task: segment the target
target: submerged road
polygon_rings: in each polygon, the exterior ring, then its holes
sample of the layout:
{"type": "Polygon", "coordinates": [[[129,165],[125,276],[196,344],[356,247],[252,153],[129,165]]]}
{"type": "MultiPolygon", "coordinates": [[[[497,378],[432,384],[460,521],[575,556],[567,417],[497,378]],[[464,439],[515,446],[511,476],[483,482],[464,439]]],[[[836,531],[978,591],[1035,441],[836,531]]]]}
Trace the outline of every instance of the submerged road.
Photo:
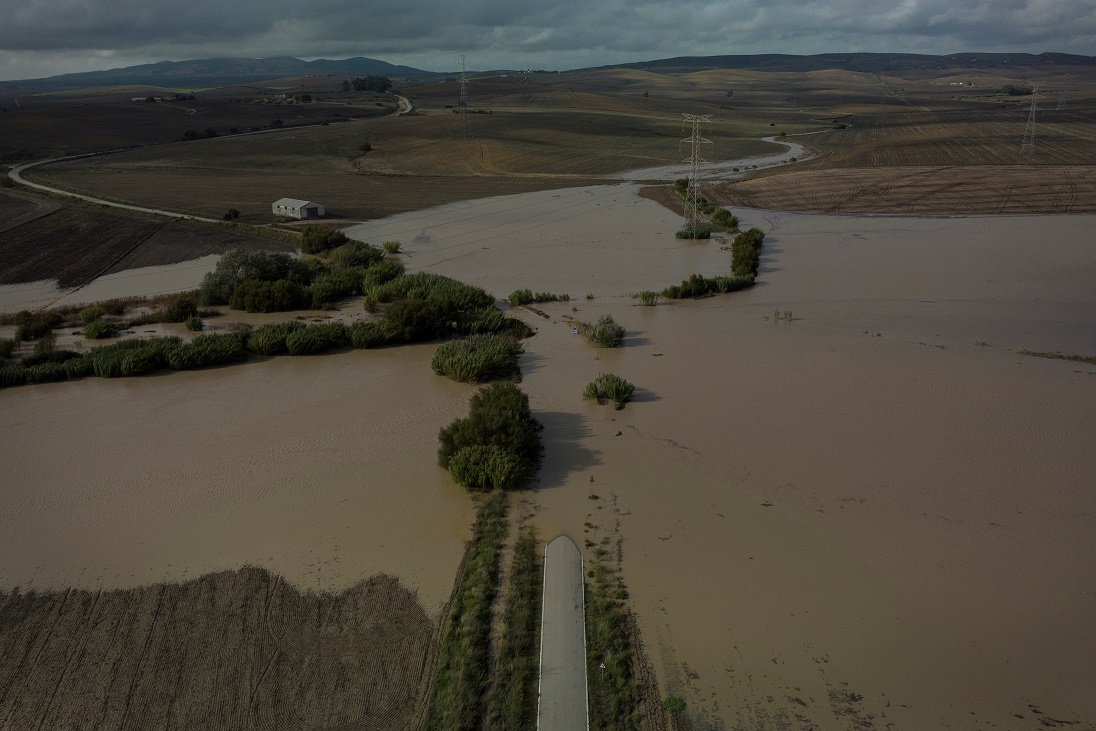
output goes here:
{"type": "Polygon", "coordinates": [[[588,728],[583,562],[578,548],[569,537],[559,536],[548,545],[545,551],[541,638],[540,696],[538,711],[538,731],[577,731],[588,728]]]}

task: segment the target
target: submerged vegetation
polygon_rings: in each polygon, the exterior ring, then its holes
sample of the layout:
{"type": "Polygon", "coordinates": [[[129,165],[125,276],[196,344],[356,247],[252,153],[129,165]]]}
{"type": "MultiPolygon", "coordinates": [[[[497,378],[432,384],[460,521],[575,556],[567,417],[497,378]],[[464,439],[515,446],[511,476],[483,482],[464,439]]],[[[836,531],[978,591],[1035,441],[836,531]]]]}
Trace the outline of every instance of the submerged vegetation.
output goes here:
{"type": "Polygon", "coordinates": [[[595,399],[600,403],[606,403],[611,400],[621,406],[629,401],[634,393],[634,385],[617,375],[609,373],[602,373],[586,386],[583,392],[583,397],[587,399],[595,399]]]}
{"type": "Polygon", "coordinates": [[[678,299],[702,297],[714,294],[731,292],[746,288],[754,284],[754,279],[752,275],[744,277],[718,275],[714,277],[706,278],[699,274],[693,274],[679,285],[672,285],[663,290],[662,295],[668,299],[678,299]]]}
{"type": "Polygon", "coordinates": [[[518,357],[524,350],[516,338],[504,335],[483,333],[448,342],[438,347],[430,364],[435,373],[446,376],[460,382],[479,383],[495,380],[520,380],[518,357]]]}
{"type": "Polygon", "coordinates": [[[603,315],[592,325],[585,323],[579,323],[579,329],[587,340],[592,344],[599,347],[618,347],[622,345],[625,334],[625,329],[615,321],[611,315],[603,315]]]}

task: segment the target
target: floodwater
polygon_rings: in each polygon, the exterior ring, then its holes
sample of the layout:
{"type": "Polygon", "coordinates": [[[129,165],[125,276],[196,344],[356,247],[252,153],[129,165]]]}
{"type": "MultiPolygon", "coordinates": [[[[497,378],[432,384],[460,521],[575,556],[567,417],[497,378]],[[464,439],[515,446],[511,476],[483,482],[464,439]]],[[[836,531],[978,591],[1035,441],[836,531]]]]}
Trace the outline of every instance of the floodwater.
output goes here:
{"type": "MultiPolygon", "coordinates": [[[[676,241],[678,219],[625,184],[472,201],[365,224],[348,233],[373,242],[401,240],[409,268],[434,270],[483,286],[501,298],[518,288],[571,294],[571,302],[542,305],[549,319],[518,311],[539,332],[525,345],[523,386],[545,428],[546,454],[536,498],[542,539],[565,533],[581,545],[589,521],[596,538],[619,531],[631,598],[664,694],[684,697],[695,729],[753,727],[1040,728],[1042,718],[1093,728],[1096,718],[1090,671],[1096,645],[1096,366],[1018,355],[1018,348],[1096,355],[1096,217],[908,218],[819,216],[736,210],[742,221],[767,231],[758,286],[706,300],[635,306],[631,293],[729,269],[721,243],[676,241]],[[637,384],[636,400],[620,411],[581,400],[584,383],[608,370],[637,384]],[[621,349],[594,350],[573,333],[568,317],[590,321],[612,313],[630,335],[621,349]]],[[[469,501],[434,464],[437,428],[463,412],[470,389],[429,373],[430,346],[309,358],[285,358],[210,371],[114,381],[94,380],[2,391],[7,473],[0,537],[4,585],[123,585],[174,578],[247,562],[267,566],[305,587],[337,588],[378,570],[397,573],[436,608],[448,593],[472,513],[469,501]]]]}

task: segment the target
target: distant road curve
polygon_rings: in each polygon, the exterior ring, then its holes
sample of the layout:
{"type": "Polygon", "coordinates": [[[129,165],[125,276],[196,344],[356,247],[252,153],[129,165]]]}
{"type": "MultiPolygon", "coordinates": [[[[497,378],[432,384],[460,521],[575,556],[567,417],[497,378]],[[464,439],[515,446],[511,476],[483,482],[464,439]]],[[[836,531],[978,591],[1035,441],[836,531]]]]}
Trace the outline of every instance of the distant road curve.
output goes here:
{"type": "MultiPolygon", "coordinates": [[[[139,148],[117,148],[119,149],[72,155],[41,160],[16,166],[9,170],[8,177],[15,182],[38,190],[66,196],[106,206],[180,219],[214,223],[221,223],[221,220],[159,209],[130,205],[79,194],[59,188],[29,181],[22,177],[23,172],[34,167],[59,162],[118,153],[139,148]]],[[[225,139],[233,137],[294,131],[308,127],[323,126],[319,124],[294,126],[254,131],[220,136],[213,139],[225,139]]],[[[400,100],[402,108],[396,112],[397,117],[411,112],[414,108],[409,99],[397,94],[392,94],[400,100]]]]}
{"type": "Polygon", "coordinates": [[[124,148],[115,150],[92,153],[88,153],[42,160],[17,166],[8,171],[8,177],[18,183],[36,189],[111,207],[181,219],[215,223],[221,223],[218,219],[209,218],[158,209],[137,206],[110,201],[80,194],[54,187],[29,181],[22,177],[22,173],[31,168],[45,164],[110,154],[134,148],[124,148]]]}

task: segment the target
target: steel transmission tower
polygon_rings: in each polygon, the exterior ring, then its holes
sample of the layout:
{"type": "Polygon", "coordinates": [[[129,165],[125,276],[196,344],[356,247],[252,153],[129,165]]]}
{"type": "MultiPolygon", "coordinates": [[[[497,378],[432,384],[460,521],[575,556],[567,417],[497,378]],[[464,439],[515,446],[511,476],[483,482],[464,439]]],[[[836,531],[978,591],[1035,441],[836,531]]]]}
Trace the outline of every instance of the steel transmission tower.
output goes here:
{"type": "Polygon", "coordinates": [[[468,82],[466,73],[467,67],[467,59],[466,54],[461,53],[459,57],[460,63],[459,92],[458,112],[459,120],[458,128],[459,132],[459,136],[463,138],[468,136],[468,128],[467,115],[468,109],[467,88],[468,82]]]}
{"type": "Polygon", "coordinates": [[[1025,132],[1021,147],[1021,154],[1025,154],[1034,158],[1035,152],[1035,133],[1034,129],[1038,95],[1041,83],[1033,83],[1031,105],[1029,115],[1025,132]]]}
{"type": "Polygon", "coordinates": [[[683,227],[686,232],[696,232],[700,229],[701,216],[698,204],[701,175],[701,165],[706,162],[700,155],[701,145],[713,143],[701,136],[701,128],[703,124],[710,123],[711,115],[702,115],[684,114],[683,128],[686,123],[691,123],[691,136],[682,141],[691,145],[691,153],[686,162],[690,163],[690,172],[686,197],[683,227]]]}

